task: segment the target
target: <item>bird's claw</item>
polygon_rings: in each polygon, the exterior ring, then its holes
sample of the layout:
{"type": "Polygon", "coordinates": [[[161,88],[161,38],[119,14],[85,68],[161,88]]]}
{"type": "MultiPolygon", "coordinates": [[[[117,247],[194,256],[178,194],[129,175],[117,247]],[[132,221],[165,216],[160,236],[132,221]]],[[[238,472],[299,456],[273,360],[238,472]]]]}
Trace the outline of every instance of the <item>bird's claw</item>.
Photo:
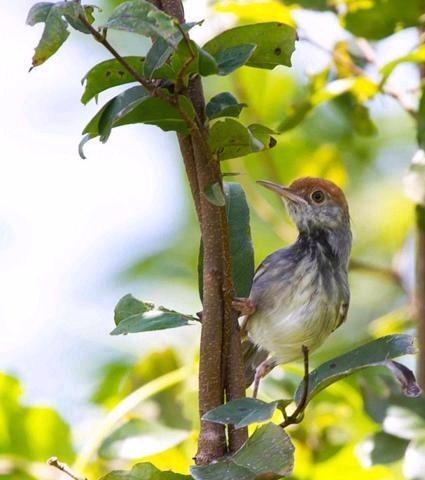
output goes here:
{"type": "Polygon", "coordinates": [[[251,316],[254,312],[255,314],[256,308],[255,303],[249,298],[234,298],[233,302],[232,300],[232,305],[233,309],[239,312],[243,315],[246,316],[251,316]]]}

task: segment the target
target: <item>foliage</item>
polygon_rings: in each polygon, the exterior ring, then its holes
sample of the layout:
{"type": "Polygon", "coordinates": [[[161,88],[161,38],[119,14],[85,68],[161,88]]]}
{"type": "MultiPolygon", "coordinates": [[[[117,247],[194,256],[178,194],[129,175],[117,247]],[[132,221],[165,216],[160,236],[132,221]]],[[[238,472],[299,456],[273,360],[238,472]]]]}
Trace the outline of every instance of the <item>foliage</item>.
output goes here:
{"type": "MultiPolygon", "coordinates": [[[[114,87],[136,83],[106,102],[85,128],[82,144],[95,137],[106,143],[113,129],[123,125],[145,123],[186,135],[199,135],[201,131],[194,106],[184,94],[190,79],[203,77],[212,94],[206,108],[207,151],[213,161],[223,161],[223,171],[249,173],[237,183],[213,182],[201,192],[211,204],[225,207],[229,223],[233,280],[238,296],[248,295],[254,271],[251,220],[258,258],[292,236],[291,228],[281,226],[279,213],[268,201],[258,197],[250,179],[271,176],[282,182],[304,174],[327,176],[344,184],[346,176],[360,184],[371,173],[376,151],[399,134],[380,121],[378,129],[370,113],[371,102],[383,96],[396,100],[410,117],[417,119],[419,145],[423,147],[424,95],[417,111],[405,103],[403,94],[390,87],[391,76],[402,63],[421,63],[425,60],[422,45],[377,68],[369,53],[370,44],[356,52],[347,40],[334,43],[326,67],[308,76],[307,83],[301,88],[282,66],[291,67],[291,57],[296,45],[296,11],[301,8],[333,13],[349,34],[377,41],[403,28],[420,26],[423,0],[414,0],[402,9],[398,0],[359,2],[335,2],[328,0],[217,3],[217,9],[235,14],[241,23],[219,34],[201,46],[188,37],[190,29],[202,22],[181,25],[145,0],[133,0],[120,3],[100,30],[93,27],[93,8],[76,1],[35,4],[28,16],[28,24],[44,23],[44,30],[32,60],[35,68],[56,52],[69,36],[69,26],[95,38],[115,56],[93,67],[84,78],[83,104],[114,87]],[[107,29],[127,31],[152,39],[152,45],[145,56],[123,57],[115,53],[107,38],[107,29]],[[263,3],[277,14],[274,18],[265,18],[263,3]],[[262,161],[239,160],[252,153],[262,161]]],[[[157,379],[140,376],[139,365],[117,364],[110,366],[93,400],[111,408],[104,427],[74,465],[83,471],[92,460],[92,475],[106,474],[111,458],[128,468],[128,461],[145,460],[126,470],[108,472],[103,479],[249,479],[288,476],[292,471],[295,457],[295,478],[330,478],[333,470],[351,463],[353,478],[395,478],[387,466],[403,460],[406,478],[423,478],[423,468],[411,458],[424,458],[424,400],[402,397],[389,382],[391,394],[371,393],[365,386],[360,397],[348,375],[370,366],[387,366],[409,396],[417,396],[419,392],[409,368],[389,359],[413,352],[410,335],[394,335],[376,340],[321,364],[299,385],[299,377],[286,373],[283,382],[269,384],[283,401],[266,402],[249,399],[236,400],[205,414],[204,420],[241,427],[266,421],[272,421],[256,429],[241,449],[207,466],[193,467],[187,476],[197,423],[193,388],[186,393],[189,406],[177,399],[184,379],[190,380],[192,374],[173,359],[173,368],[164,372],[162,360],[174,355],[166,352],[154,369],[157,379]],[[307,380],[308,428],[301,424],[290,436],[274,423],[278,410],[288,419],[289,396],[299,406],[307,380]],[[142,403],[154,398],[162,413],[152,426],[145,411],[136,415],[142,403]],[[362,463],[374,467],[364,472],[354,453],[358,444],[362,463]],[[164,465],[164,459],[154,455],[166,451],[172,465],[164,465]],[[155,441],[165,439],[156,450],[155,441]],[[180,419],[170,413],[180,411],[180,419]]],[[[127,294],[116,306],[114,335],[194,325],[196,317],[142,302],[127,294]]],[[[193,227],[161,253],[139,265],[141,271],[149,260],[158,273],[165,258],[174,259],[183,252],[185,266],[197,264],[197,252],[193,248],[193,227]]],[[[387,263],[405,238],[409,224],[405,217],[391,220],[392,239],[378,244],[387,263]]],[[[366,229],[358,250],[366,255],[371,244],[389,230],[384,215],[366,229]]],[[[395,290],[399,301],[407,302],[399,272],[389,271],[395,289],[386,294],[389,310],[400,307],[393,299],[395,290]]],[[[358,327],[354,335],[340,336],[341,346],[336,355],[371,336],[358,327]]],[[[385,313],[379,293],[375,304],[354,306],[359,322],[362,314],[385,313]]],[[[181,280],[182,268],[167,277],[181,280]]],[[[304,35],[299,38],[314,47],[316,43],[304,35]]],[[[367,219],[370,197],[363,209],[367,219]]],[[[301,422],[304,410],[291,423],[301,422]]],[[[374,285],[370,279],[364,288],[374,285]]]]}
{"type": "Polygon", "coordinates": [[[21,402],[22,388],[15,378],[0,372],[0,457],[3,461],[4,465],[0,474],[0,478],[21,478],[34,479],[37,470],[43,470],[43,463],[51,456],[58,455],[66,461],[72,461],[75,456],[71,440],[70,429],[64,420],[52,409],[42,406],[24,406],[21,402]]]}

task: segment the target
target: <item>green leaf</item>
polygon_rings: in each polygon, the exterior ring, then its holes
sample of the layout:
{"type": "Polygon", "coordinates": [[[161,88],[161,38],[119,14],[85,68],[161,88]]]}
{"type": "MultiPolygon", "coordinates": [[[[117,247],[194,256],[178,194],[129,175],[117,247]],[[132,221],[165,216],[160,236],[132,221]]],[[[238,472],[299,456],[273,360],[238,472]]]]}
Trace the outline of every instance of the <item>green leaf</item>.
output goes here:
{"type": "Polygon", "coordinates": [[[203,195],[207,198],[208,201],[214,205],[219,206],[221,207],[225,205],[226,201],[224,195],[221,184],[217,182],[216,183],[210,184],[205,187],[203,191],[203,195]]]}
{"type": "Polygon", "coordinates": [[[144,66],[144,75],[147,79],[152,80],[154,72],[164,65],[170,57],[174,51],[174,48],[166,41],[160,37],[154,41],[152,46],[149,50],[146,55],[144,66]]]}
{"type": "Polygon", "coordinates": [[[229,74],[238,68],[246,64],[247,62],[252,56],[256,48],[256,44],[243,44],[221,50],[214,55],[218,70],[218,74],[224,76],[229,74]]]}
{"type": "MultiPolygon", "coordinates": [[[[232,278],[236,296],[247,297],[250,291],[255,270],[254,259],[254,252],[251,238],[249,209],[243,189],[240,184],[231,182],[224,182],[224,190],[226,201],[226,213],[228,221],[232,274],[232,278]]],[[[202,299],[203,291],[203,246],[201,241],[198,259],[198,282],[200,298],[202,299]]]]}
{"type": "Polygon", "coordinates": [[[213,119],[221,117],[238,117],[243,108],[247,105],[239,103],[231,93],[227,92],[223,92],[219,94],[211,98],[211,99],[206,106],[206,113],[209,119],[213,119]]]}
{"type": "MultiPolygon", "coordinates": [[[[32,26],[40,22],[44,22],[45,26],[40,41],[36,47],[32,60],[32,68],[41,65],[57,51],[69,36],[69,32],[67,28],[67,22],[62,17],[64,13],[63,2],[56,4],[50,4],[43,2],[33,6],[29,12],[26,23],[32,26]]],[[[70,2],[69,9],[74,3],[70,2]]]]}
{"type": "Polygon", "coordinates": [[[98,122],[98,133],[102,142],[106,142],[110,135],[112,128],[143,102],[149,98],[150,98],[148,92],[141,86],[134,86],[125,91],[109,102],[107,104],[98,122]]]}
{"type": "Polygon", "coordinates": [[[283,476],[288,476],[292,472],[294,459],[294,448],[288,436],[283,429],[276,425],[269,423],[257,429],[244,445],[234,455],[227,457],[205,466],[197,466],[191,467],[191,474],[195,480],[254,480],[258,478],[279,478],[283,476]]]}
{"type": "Polygon", "coordinates": [[[357,134],[365,136],[372,136],[377,134],[377,127],[371,118],[369,110],[366,106],[356,103],[351,110],[351,116],[350,114],[352,124],[355,131],[357,134]]]}
{"type": "Polygon", "coordinates": [[[261,423],[271,419],[277,407],[277,402],[266,403],[257,399],[247,397],[231,401],[212,410],[203,415],[202,419],[216,423],[225,424],[231,424],[235,426],[235,428],[241,428],[256,423],[261,423]]]}
{"type": "Polygon", "coordinates": [[[390,435],[384,432],[378,432],[368,438],[360,445],[358,450],[360,459],[361,459],[363,464],[370,466],[378,464],[390,464],[402,459],[408,444],[408,441],[392,435],[390,435]]]}
{"type": "MultiPolygon", "coordinates": [[[[146,55],[144,67],[144,76],[148,79],[152,79],[155,72],[165,64],[176,49],[171,45],[176,45],[180,43],[182,39],[182,35],[179,30],[171,41],[171,44],[159,36],[154,42],[152,46],[146,55]]],[[[187,32],[193,27],[202,23],[203,22],[190,22],[182,25],[182,29],[187,32]]]]}
{"type": "Polygon", "coordinates": [[[248,297],[250,292],[255,270],[254,255],[254,251],[251,237],[250,222],[250,214],[248,205],[245,194],[242,187],[239,183],[229,182],[224,182],[224,190],[226,198],[226,207],[229,229],[231,259],[232,271],[232,276],[236,297],[248,297]]]}
{"type": "Polygon", "coordinates": [[[40,2],[35,4],[30,8],[26,21],[27,25],[33,26],[38,23],[45,22],[51,9],[55,4],[51,2],[40,2]]]}
{"type": "Polygon", "coordinates": [[[353,2],[347,6],[347,12],[343,20],[343,26],[356,36],[362,37],[373,40],[378,40],[388,36],[401,29],[420,25],[421,19],[424,9],[424,4],[423,0],[411,0],[403,3],[402,9],[399,0],[375,0],[372,2],[353,2]]]}
{"type": "MultiPolygon", "coordinates": [[[[23,405],[21,398],[23,391],[17,379],[4,373],[0,372],[0,416],[1,420],[0,437],[0,451],[14,459],[12,465],[24,462],[45,462],[47,458],[57,455],[66,462],[73,462],[75,457],[72,445],[70,428],[67,424],[55,410],[44,406],[29,406],[27,399],[23,405]]],[[[9,467],[0,474],[0,478],[9,479],[9,467]]],[[[17,475],[16,479],[21,480],[21,476],[17,475]]]]}
{"type": "Polygon", "coordinates": [[[190,315],[186,315],[160,307],[155,308],[152,303],[144,302],[138,300],[129,294],[122,298],[118,303],[115,309],[114,315],[114,319],[117,326],[111,333],[111,335],[117,335],[150,331],[172,328],[189,325],[189,322],[196,319],[190,315]]]}
{"type": "Polygon", "coordinates": [[[130,472],[121,470],[111,472],[101,478],[100,480],[191,480],[191,477],[186,475],[176,473],[169,471],[161,471],[153,465],[149,463],[141,463],[134,465],[130,472]]]}
{"type": "Polygon", "coordinates": [[[189,431],[177,429],[139,419],[131,419],[116,430],[103,441],[98,452],[100,457],[111,460],[118,459],[133,460],[157,454],[175,446],[187,439],[190,434],[189,431]]]}
{"type": "Polygon", "coordinates": [[[421,44],[418,49],[406,55],[397,58],[391,61],[380,68],[380,72],[382,76],[381,85],[386,82],[386,81],[396,67],[402,63],[410,62],[413,63],[421,63],[425,62],[425,46],[421,44]]]}
{"type": "Polygon", "coordinates": [[[114,401],[118,396],[126,379],[131,375],[131,371],[133,364],[126,360],[115,360],[101,367],[100,371],[96,375],[97,385],[91,396],[90,401],[96,405],[108,407],[114,404],[114,401]]]}
{"type": "MultiPolygon", "coordinates": [[[[309,374],[308,401],[328,386],[345,377],[365,368],[376,366],[385,366],[391,370],[398,369],[398,364],[389,360],[403,355],[415,353],[414,340],[412,336],[403,334],[389,335],[370,342],[325,363],[309,374]]],[[[408,384],[403,386],[406,395],[416,396],[420,394],[420,390],[410,377],[408,384]]],[[[298,405],[302,396],[304,382],[302,382],[297,389],[295,395],[295,400],[298,405]]]]}
{"type": "Polygon", "coordinates": [[[263,149],[270,149],[274,147],[277,143],[276,139],[272,135],[278,133],[273,130],[263,125],[259,124],[250,124],[248,128],[253,136],[263,144],[263,149]]]}
{"type": "Polygon", "coordinates": [[[238,121],[231,118],[226,118],[225,120],[221,120],[214,123],[211,128],[208,140],[209,145],[212,151],[220,161],[245,155],[263,150],[274,146],[276,142],[271,141],[267,133],[268,142],[264,142],[265,136],[265,130],[259,129],[257,125],[253,126],[253,130],[261,134],[262,140],[257,139],[250,127],[246,127],[238,121]]]}
{"type": "Polygon", "coordinates": [[[154,309],[154,304],[149,302],[143,302],[137,299],[131,294],[127,294],[119,301],[115,308],[114,313],[114,321],[117,326],[124,320],[131,316],[145,313],[150,311],[154,309]]]}
{"type": "Polygon", "coordinates": [[[278,127],[277,130],[281,133],[288,131],[294,128],[300,124],[314,108],[314,106],[309,99],[293,105],[290,110],[278,127]]]}
{"type": "Polygon", "coordinates": [[[218,73],[218,66],[216,62],[215,58],[206,51],[197,45],[198,55],[199,55],[198,66],[199,72],[201,76],[206,76],[213,75],[218,73]]]}
{"type": "Polygon", "coordinates": [[[252,55],[246,63],[249,66],[259,68],[272,69],[278,65],[291,66],[291,56],[295,48],[296,32],[293,28],[285,24],[277,22],[268,22],[236,27],[225,31],[206,43],[203,48],[212,55],[216,57],[218,53],[224,50],[244,44],[253,44],[257,46],[252,55]]]}
{"type": "Polygon", "coordinates": [[[40,40],[35,50],[32,61],[32,68],[41,65],[57,51],[69,36],[68,25],[67,21],[76,29],[85,33],[89,33],[88,29],[84,25],[79,18],[80,14],[86,17],[91,22],[93,7],[91,6],[82,7],[78,0],[53,3],[47,2],[36,3],[29,11],[26,21],[27,24],[32,26],[38,23],[46,23],[40,40]],[[66,22],[63,17],[67,20],[66,22]]]}
{"type": "MultiPolygon", "coordinates": [[[[75,29],[83,33],[87,34],[91,33],[89,29],[78,17],[66,14],[65,13],[65,17],[69,24],[75,29]]],[[[94,6],[82,6],[83,11],[77,12],[85,15],[84,16],[91,25],[94,21],[94,17],[93,12],[95,8],[94,6]]]]}
{"type": "MultiPolygon", "coordinates": [[[[170,104],[165,100],[158,97],[152,97],[148,95],[142,86],[134,86],[107,102],[83,130],[83,134],[88,134],[90,139],[99,136],[101,141],[104,142],[109,138],[112,128],[124,125],[142,123],[155,125],[165,131],[173,130],[183,133],[187,133],[188,129],[185,121],[181,116],[177,108],[170,104]]],[[[86,137],[82,141],[87,141],[86,137]]]]}
{"type": "Polygon", "coordinates": [[[149,37],[162,38],[175,48],[180,40],[179,31],[174,20],[169,16],[157,8],[150,2],[143,0],[131,0],[120,4],[112,13],[105,26],[109,28],[127,31],[149,37]]]}
{"type": "MultiPolygon", "coordinates": [[[[115,59],[109,59],[98,64],[89,71],[82,80],[82,83],[85,83],[85,89],[81,101],[83,104],[87,104],[92,98],[97,97],[98,94],[110,88],[121,85],[134,82],[136,81],[132,75],[115,59]]],[[[123,59],[138,73],[143,75],[144,59],[143,57],[133,56],[128,56],[123,59]]]]}

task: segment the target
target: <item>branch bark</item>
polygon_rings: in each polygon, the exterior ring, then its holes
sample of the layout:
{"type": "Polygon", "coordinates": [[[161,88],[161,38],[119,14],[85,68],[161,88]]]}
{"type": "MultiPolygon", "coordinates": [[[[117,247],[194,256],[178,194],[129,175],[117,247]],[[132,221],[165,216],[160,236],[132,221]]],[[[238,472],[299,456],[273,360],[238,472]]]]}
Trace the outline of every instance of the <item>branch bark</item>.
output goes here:
{"type": "MultiPolygon", "coordinates": [[[[190,81],[186,94],[193,104],[197,115],[197,134],[177,135],[200,226],[204,249],[203,280],[203,304],[199,375],[199,410],[200,416],[223,403],[226,391],[227,401],[245,396],[245,387],[240,339],[237,313],[233,311],[231,304],[234,294],[232,281],[227,218],[225,208],[212,205],[202,193],[207,185],[218,182],[222,184],[220,165],[205,147],[208,131],[205,125],[205,105],[201,81],[197,78],[190,81]]],[[[225,454],[228,450],[232,452],[240,448],[247,438],[247,429],[229,429],[229,447],[227,447],[224,427],[218,424],[202,421],[195,460],[197,464],[207,464],[225,454]]],[[[166,13],[176,18],[180,23],[184,23],[184,13],[181,0],[154,0],[155,5],[166,13]]]]}

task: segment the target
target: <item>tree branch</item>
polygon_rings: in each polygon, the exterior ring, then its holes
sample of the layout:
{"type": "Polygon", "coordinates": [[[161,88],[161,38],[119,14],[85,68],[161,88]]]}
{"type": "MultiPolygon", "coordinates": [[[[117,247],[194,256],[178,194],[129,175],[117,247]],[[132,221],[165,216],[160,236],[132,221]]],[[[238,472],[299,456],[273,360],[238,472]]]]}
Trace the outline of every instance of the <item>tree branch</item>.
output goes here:
{"type": "Polygon", "coordinates": [[[87,480],[86,478],[80,477],[75,474],[69,467],[69,466],[64,463],[58,461],[57,457],[51,457],[51,458],[47,460],[47,464],[61,471],[74,480],[87,480]]]}
{"type": "MultiPolygon", "coordinates": [[[[189,135],[177,134],[200,226],[204,249],[203,280],[203,306],[200,353],[199,382],[199,409],[201,415],[223,403],[225,388],[229,400],[245,396],[245,387],[239,331],[236,312],[232,310],[231,304],[234,294],[232,278],[227,219],[225,208],[211,204],[202,193],[206,186],[217,182],[222,184],[221,167],[210,151],[207,140],[208,130],[205,120],[205,105],[200,77],[190,79],[187,90],[183,84],[182,79],[194,55],[189,36],[179,27],[192,55],[184,64],[178,75],[175,95],[165,95],[166,100],[176,107],[189,128],[189,135]],[[194,106],[196,113],[195,120],[189,117],[179,104],[177,94],[185,94],[194,106]]],[[[195,458],[197,464],[206,464],[224,455],[227,450],[225,430],[223,426],[215,423],[201,421],[201,429],[198,444],[198,451],[195,458]]],[[[97,31],[82,14],[80,19],[90,32],[145,89],[153,95],[164,96],[157,88],[155,84],[147,80],[131,67],[106,39],[106,32],[97,31]]],[[[151,2],[180,23],[184,23],[184,13],[181,0],[155,0],[151,2]]],[[[247,429],[229,430],[229,439],[230,451],[235,451],[243,444],[247,437],[247,429]]]]}

